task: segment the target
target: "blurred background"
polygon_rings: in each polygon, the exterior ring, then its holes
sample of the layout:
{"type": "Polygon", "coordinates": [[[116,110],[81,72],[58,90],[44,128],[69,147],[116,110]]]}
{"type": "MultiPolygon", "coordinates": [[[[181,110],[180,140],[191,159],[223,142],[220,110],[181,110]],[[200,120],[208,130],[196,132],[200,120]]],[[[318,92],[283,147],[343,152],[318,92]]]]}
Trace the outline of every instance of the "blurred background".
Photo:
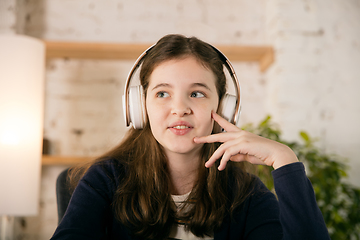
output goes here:
{"type": "MultiPolygon", "coordinates": [[[[360,187],[360,126],[360,0],[354,0],[172,0],[0,0],[0,33],[18,33],[51,42],[68,42],[116,44],[146,44],[150,45],[166,34],[173,33],[195,36],[216,46],[268,46],[274,49],[274,61],[262,72],[258,62],[232,60],[240,82],[242,93],[242,113],[239,126],[249,123],[257,123],[269,114],[282,130],[284,139],[297,141],[299,131],[305,131],[317,140],[316,145],[327,153],[340,155],[348,159],[350,183],[360,187]]],[[[44,136],[49,142],[48,150],[51,155],[64,156],[93,157],[101,154],[118,143],[126,131],[124,124],[121,99],[125,80],[135,59],[120,60],[96,59],[77,59],[69,57],[46,59],[44,136]]],[[[72,164],[53,163],[42,165],[40,204],[39,215],[32,217],[19,217],[15,219],[15,238],[25,240],[49,240],[57,225],[55,182],[58,174],[72,164]]]]}

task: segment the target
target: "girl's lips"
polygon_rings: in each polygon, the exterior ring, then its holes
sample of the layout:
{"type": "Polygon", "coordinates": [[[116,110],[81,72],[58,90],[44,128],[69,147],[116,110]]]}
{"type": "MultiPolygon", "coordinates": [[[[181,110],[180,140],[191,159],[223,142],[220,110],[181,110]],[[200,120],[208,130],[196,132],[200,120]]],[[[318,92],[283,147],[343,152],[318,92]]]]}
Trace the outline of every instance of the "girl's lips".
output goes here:
{"type": "Polygon", "coordinates": [[[172,128],[184,126],[189,128],[193,128],[193,126],[189,123],[185,121],[179,121],[175,122],[171,124],[170,124],[169,128],[172,128]]]}
{"type": "Polygon", "coordinates": [[[176,135],[184,135],[191,131],[193,129],[192,125],[187,122],[181,121],[173,123],[167,128],[176,135]]]}
{"type": "Polygon", "coordinates": [[[192,130],[194,128],[187,128],[181,129],[173,128],[169,128],[170,131],[176,135],[177,135],[181,136],[186,134],[192,130]]]}

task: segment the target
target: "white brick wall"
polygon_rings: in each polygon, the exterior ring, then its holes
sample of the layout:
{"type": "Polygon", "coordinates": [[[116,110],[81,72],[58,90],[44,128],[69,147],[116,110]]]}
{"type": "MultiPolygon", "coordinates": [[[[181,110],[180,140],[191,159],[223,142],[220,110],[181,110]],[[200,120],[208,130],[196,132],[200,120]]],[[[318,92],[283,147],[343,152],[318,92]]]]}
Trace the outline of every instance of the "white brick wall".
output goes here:
{"type": "MultiPolygon", "coordinates": [[[[360,70],[360,3],[354,0],[255,0],[213,0],[205,1],[175,0],[171,1],[159,0],[107,0],[103,1],[87,0],[17,0],[16,25],[18,32],[44,39],[64,41],[129,42],[153,43],[167,33],[180,33],[196,36],[213,44],[232,44],[273,45],[276,51],[276,61],[265,74],[260,73],[255,63],[233,63],[241,82],[243,105],[241,123],[258,122],[269,112],[282,129],[287,139],[296,139],[299,130],[306,130],[312,136],[321,138],[318,143],[325,151],[337,153],[349,158],[351,166],[351,182],[359,183],[360,151],[360,127],[359,82],[360,70]]],[[[45,135],[52,143],[52,153],[67,155],[99,155],[120,140],[124,133],[121,99],[124,80],[133,62],[58,59],[47,62],[45,135]]],[[[17,239],[49,239],[56,225],[55,178],[64,167],[43,167],[43,174],[40,216],[33,218],[17,219],[17,239]]],[[[0,25],[0,32],[14,31],[14,17],[0,4],[0,17],[5,11],[9,16],[0,25]]],[[[8,6],[15,1],[4,0],[8,6]]]]}
{"type": "Polygon", "coordinates": [[[1,15],[0,16],[0,34],[14,34],[16,31],[17,14],[16,13],[16,0],[3,0],[1,1],[0,2],[0,11],[1,15]]]}
{"type": "Polygon", "coordinates": [[[70,60],[65,60],[52,60],[48,63],[47,76],[45,118],[45,135],[51,142],[51,153],[56,154],[65,155],[92,156],[101,154],[109,148],[119,142],[125,132],[122,110],[122,104],[121,99],[123,91],[123,80],[126,76],[133,63],[129,61],[125,62],[114,61],[70,60]]]}
{"type": "Polygon", "coordinates": [[[350,178],[351,182],[360,186],[360,176],[357,174],[360,168],[358,157],[360,153],[360,130],[359,126],[360,118],[360,97],[358,93],[360,88],[360,29],[357,25],[360,21],[360,4],[355,1],[320,0],[306,1],[290,1],[279,1],[268,2],[267,29],[269,38],[276,50],[276,62],[268,72],[268,103],[267,108],[272,114],[283,130],[285,138],[295,139],[299,130],[304,129],[314,137],[320,137],[318,144],[329,153],[336,153],[348,158],[350,166],[350,178]]]}

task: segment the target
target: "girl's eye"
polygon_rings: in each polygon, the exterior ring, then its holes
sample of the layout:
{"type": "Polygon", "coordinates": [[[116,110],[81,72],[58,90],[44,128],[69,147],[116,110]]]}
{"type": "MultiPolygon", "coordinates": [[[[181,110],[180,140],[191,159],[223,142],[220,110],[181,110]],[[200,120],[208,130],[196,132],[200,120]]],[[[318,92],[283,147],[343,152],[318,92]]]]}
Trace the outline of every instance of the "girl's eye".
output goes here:
{"type": "Polygon", "coordinates": [[[169,97],[169,94],[166,92],[160,91],[162,92],[158,92],[156,95],[156,97],[160,98],[164,98],[169,97]]]}
{"type": "Polygon", "coordinates": [[[191,97],[196,98],[200,98],[205,97],[205,94],[201,92],[196,91],[191,93],[191,97]]]}

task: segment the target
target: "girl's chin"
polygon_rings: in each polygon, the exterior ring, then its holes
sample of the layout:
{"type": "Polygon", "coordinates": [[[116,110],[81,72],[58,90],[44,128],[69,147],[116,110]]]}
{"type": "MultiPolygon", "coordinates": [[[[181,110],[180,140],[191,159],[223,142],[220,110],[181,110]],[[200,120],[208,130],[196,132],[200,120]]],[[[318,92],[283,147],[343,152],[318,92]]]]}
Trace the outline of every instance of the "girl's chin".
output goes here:
{"type": "Polygon", "coordinates": [[[170,154],[183,154],[181,155],[188,154],[193,154],[197,152],[201,148],[202,144],[198,144],[190,146],[179,146],[182,144],[180,144],[177,146],[169,147],[163,146],[166,152],[170,154]]]}

